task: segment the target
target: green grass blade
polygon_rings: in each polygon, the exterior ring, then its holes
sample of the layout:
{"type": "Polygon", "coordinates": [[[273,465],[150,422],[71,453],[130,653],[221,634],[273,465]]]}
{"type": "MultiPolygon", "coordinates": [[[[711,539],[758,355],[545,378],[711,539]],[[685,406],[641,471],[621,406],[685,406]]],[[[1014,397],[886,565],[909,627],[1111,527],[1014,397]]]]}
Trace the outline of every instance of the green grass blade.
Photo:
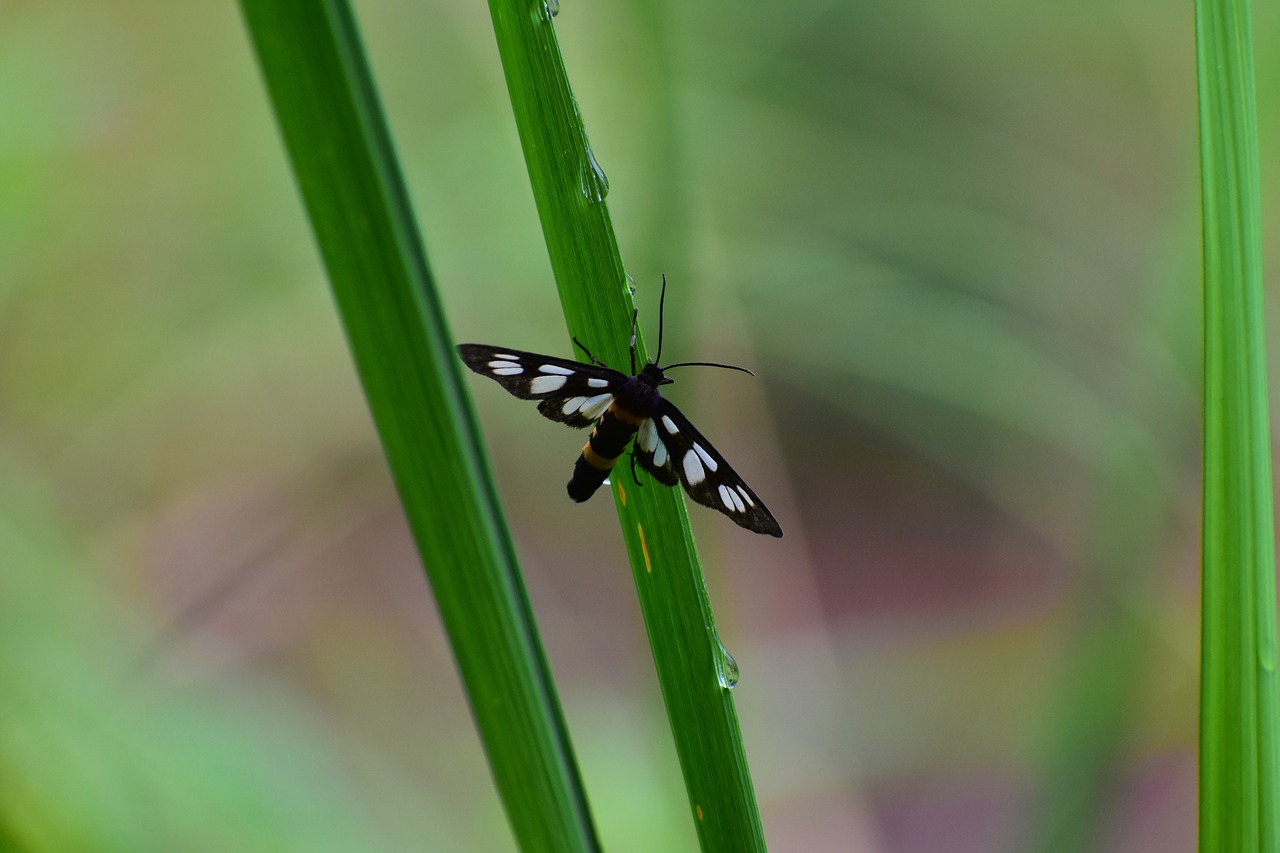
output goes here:
{"type": "Polygon", "coordinates": [[[287,0],[243,0],[242,6],[283,136],[328,273],[353,356],[412,531],[426,567],[503,803],[520,846],[527,850],[592,850],[598,847],[555,694],[461,381],[460,370],[435,292],[352,18],[344,0],[298,3],[287,0]]]}
{"type": "MultiPolygon", "coordinates": [[[[703,850],[747,851],[764,849],[763,833],[732,698],[720,682],[724,661],[681,493],[652,483],[636,489],[627,474],[614,477],[613,489],[659,679],[688,792],[691,811],[703,850]]],[[[534,195],[569,331],[612,366],[627,367],[633,307],[604,195],[606,188],[590,148],[559,50],[550,12],[539,1],[489,0],[495,32],[534,195]]],[[[643,340],[637,340],[638,352],[644,356],[643,340]]]]}
{"type": "Polygon", "coordinates": [[[1244,0],[1196,0],[1196,20],[1204,237],[1205,353],[1203,593],[1200,776],[1200,850],[1280,850],[1280,799],[1277,795],[1277,720],[1275,558],[1263,315],[1258,155],[1249,4],[1244,0]]]}

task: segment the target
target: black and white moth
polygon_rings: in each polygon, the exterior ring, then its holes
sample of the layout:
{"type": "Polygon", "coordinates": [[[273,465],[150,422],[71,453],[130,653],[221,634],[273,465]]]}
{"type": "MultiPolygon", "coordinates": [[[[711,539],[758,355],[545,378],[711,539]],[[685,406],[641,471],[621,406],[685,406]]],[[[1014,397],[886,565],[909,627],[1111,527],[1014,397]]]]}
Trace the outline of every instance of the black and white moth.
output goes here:
{"type": "Polygon", "coordinates": [[[516,398],[539,400],[538,410],[547,418],[578,428],[595,427],[577,459],[567,490],[573,501],[586,502],[607,478],[634,435],[633,461],[659,481],[669,487],[681,483],[692,500],[721,512],[741,526],[751,531],[781,538],[782,530],[770,511],[716,449],[692,425],[674,404],[662,396],[658,388],[673,381],[664,372],[678,366],[705,365],[749,371],[728,365],[706,362],[688,362],[659,367],[662,345],[661,307],[658,358],[636,371],[635,334],[630,343],[632,376],[608,367],[574,339],[590,360],[590,364],[491,345],[461,344],[457,349],[469,369],[493,379],[516,398]]]}

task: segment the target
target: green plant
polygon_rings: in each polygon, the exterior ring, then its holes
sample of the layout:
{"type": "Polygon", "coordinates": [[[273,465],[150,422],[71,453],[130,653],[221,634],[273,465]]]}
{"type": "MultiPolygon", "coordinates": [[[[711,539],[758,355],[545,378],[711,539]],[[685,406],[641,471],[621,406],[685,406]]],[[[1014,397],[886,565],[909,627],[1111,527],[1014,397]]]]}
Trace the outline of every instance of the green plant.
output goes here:
{"type": "Polygon", "coordinates": [[[1280,850],[1280,743],[1277,739],[1276,620],[1275,561],[1269,425],[1263,326],[1261,243],[1257,137],[1249,4],[1244,0],[1197,0],[1196,15],[1204,237],[1205,340],[1203,596],[1200,770],[1200,850],[1280,850]]]}

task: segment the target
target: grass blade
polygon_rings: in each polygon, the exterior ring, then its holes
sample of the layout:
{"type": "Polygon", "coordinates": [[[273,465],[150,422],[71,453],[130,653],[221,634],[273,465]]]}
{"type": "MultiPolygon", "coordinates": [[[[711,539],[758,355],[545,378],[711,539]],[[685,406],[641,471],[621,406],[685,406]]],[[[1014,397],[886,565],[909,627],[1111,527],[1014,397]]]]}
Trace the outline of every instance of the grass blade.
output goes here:
{"type": "Polygon", "coordinates": [[[297,3],[286,0],[242,0],[242,7],[301,192],[320,248],[357,368],[410,525],[423,558],[504,806],[520,846],[528,850],[592,850],[598,847],[559,708],[477,434],[452,347],[350,12],[343,0],[297,3]]]}
{"type": "Polygon", "coordinates": [[[1263,314],[1258,155],[1249,4],[1244,0],[1198,0],[1195,5],[1204,234],[1205,346],[1203,593],[1200,771],[1200,850],[1280,850],[1277,722],[1275,557],[1263,314]]]}
{"type": "MultiPolygon", "coordinates": [[[[635,489],[626,474],[613,478],[613,489],[654,659],[689,796],[690,808],[703,850],[747,851],[764,849],[763,831],[730,691],[720,685],[727,671],[681,493],[654,484],[635,489]]],[[[559,51],[550,9],[539,0],[489,0],[495,32],[534,195],[569,331],[611,366],[628,368],[633,304],[604,197],[608,188],[593,156],[559,51]]],[[[645,356],[643,339],[638,337],[638,354],[645,356]]]]}

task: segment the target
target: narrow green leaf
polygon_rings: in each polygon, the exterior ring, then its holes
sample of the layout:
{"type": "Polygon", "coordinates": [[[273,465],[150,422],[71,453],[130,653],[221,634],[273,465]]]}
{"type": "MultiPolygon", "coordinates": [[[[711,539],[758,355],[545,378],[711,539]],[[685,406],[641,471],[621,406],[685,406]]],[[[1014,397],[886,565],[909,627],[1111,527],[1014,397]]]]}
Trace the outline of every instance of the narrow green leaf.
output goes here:
{"type": "MultiPolygon", "coordinates": [[[[701,844],[704,850],[744,851],[764,849],[763,833],[732,697],[721,681],[726,668],[681,493],[652,482],[637,489],[626,474],[614,478],[613,489],[659,679],[701,844]]],[[[633,304],[604,197],[607,186],[593,156],[559,51],[550,8],[541,0],[489,0],[496,37],[538,210],[569,331],[609,364],[628,369],[633,304]]],[[[640,334],[636,349],[642,358],[646,352],[640,334]]],[[[655,277],[642,286],[658,285],[655,277]]]]}
{"type": "Polygon", "coordinates": [[[351,15],[344,1],[241,0],[277,118],[325,264],[356,365],[411,528],[424,561],[503,803],[520,846],[527,850],[578,851],[598,848],[560,711],[477,434],[457,362],[351,15]]]}
{"type": "Polygon", "coordinates": [[[1198,0],[1195,5],[1204,234],[1205,350],[1203,597],[1200,774],[1200,849],[1204,851],[1275,851],[1280,849],[1277,718],[1275,557],[1263,314],[1258,155],[1249,4],[1244,0],[1198,0]]]}

